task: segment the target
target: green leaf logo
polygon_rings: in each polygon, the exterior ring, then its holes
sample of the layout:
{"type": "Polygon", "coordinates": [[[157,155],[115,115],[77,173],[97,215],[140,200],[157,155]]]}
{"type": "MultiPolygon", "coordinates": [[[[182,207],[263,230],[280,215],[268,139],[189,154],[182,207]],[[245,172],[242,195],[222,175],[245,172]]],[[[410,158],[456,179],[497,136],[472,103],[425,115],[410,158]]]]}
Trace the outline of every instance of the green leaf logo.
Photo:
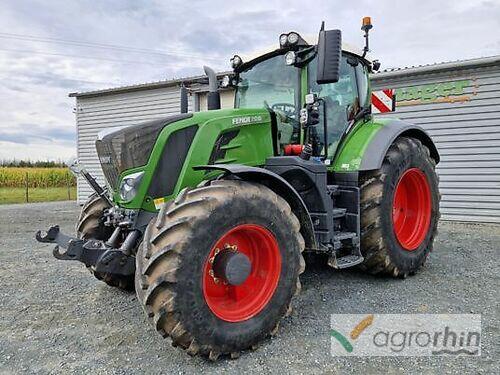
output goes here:
{"type": "MultiPolygon", "coordinates": [[[[366,330],[373,322],[374,318],[374,314],[369,314],[357,324],[351,332],[350,336],[352,340],[356,340],[364,330],[366,330]]],[[[335,330],[331,330],[331,336],[335,338],[344,348],[350,354],[353,350],[353,346],[349,340],[342,334],[335,330]]]]}

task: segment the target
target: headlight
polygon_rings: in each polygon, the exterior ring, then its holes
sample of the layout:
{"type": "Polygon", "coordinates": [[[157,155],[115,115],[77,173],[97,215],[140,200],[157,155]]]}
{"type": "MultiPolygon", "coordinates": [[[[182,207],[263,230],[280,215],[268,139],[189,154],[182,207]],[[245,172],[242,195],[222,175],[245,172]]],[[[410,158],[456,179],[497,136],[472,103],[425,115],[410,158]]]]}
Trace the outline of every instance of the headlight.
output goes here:
{"type": "Polygon", "coordinates": [[[145,172],[138,172],[125,176],[121,182],[119,190],[120,198],[124,201],[129,201],[133,199],[137,193],[137,189],[140,182],[145,172]]]}
{"type": "Polygon", "coordinates": [[[297,43],[299,39],[299,35],[296,33],[295,32],[291,32],[290,34],[289,32],[287,39],[289,44],[292,45],[296,44],[297,43]]]}
{"type": "Polygon", "coordinates": [[[285,54],[285,61],[286,65],[292,65],[294,64],[296,60],[296,56],[295,52],[291,51],[290,51],[285,54]]]}

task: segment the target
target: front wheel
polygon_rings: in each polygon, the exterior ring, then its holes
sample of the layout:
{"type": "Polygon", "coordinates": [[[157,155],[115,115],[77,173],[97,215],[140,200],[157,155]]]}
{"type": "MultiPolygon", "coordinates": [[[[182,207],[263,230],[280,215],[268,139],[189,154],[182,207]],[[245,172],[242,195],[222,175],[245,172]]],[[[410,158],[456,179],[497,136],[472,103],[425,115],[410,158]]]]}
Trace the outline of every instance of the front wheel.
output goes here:
{"type": "Polygon", "coordinates": [[[431,158],[428,148],[417,139],[400,136],[390,147],[379,170],[369,172],[361,176],[361,245],[365,261],[360,267],[372,273],[385,273],[400,277],[415,273],[424,263],[432,249],[439,217],[439,201],[438,178],[435,171],[435,161],[431,158]]]}
{"type": "Polygon", "coordinates": [[[143,243],[137,255],[136,280],[136,292],[148,315],[153,319],[155,327],[162,335],[171,337],[173,345],[186,349],[191,354],[208,355],[210,359],[216,359],[220,354],[239,355],[240,351],[253,347],[277,329],[280,319],[290,311],[290,300],[300,290],[299,275],[304,270],[305,264],[301,254],[304,248],[304,241],[299,232],[300,225],[287,202],[265,186],[236,180],[218,180],[193,189],[186,189],[173,201],[166,204],[160,211],[157,218],[148,225],[143,243]]]}

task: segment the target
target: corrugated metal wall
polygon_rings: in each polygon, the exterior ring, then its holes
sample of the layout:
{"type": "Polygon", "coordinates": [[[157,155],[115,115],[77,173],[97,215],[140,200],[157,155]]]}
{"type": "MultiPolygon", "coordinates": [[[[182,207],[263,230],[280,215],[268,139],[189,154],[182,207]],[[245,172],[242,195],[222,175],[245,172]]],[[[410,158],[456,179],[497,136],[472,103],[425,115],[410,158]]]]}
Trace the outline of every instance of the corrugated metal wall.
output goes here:
{"type": "Polygon", "coordinates": [[[435,142],[442,158],[438,168],[442,198],[441,205],[442,219],[447,220],[490,222],[500,223],[500,65],[495,67],[478,68],[431,74],[402,76],[388,73],[372,76],[372,89],[393,88],[397,89],[398,108],[395,114],[391,115],[423,126],[429,133],[435,142]]]}
{"type": "MultiPolygon", "coordinates": [[[[76,112],[76,121],[78,138],[77,143],[77,152],[80,163],[87,167],[88,171],[94,175],[99,183],[104,185],[105,183],[95,149],[95,141],[98,131],[112,127],[137,124],[141,122],[180,113],[180,92],[177,86],[163,88],[102,95],[91,97],[83,96],[77,97],[76,112]]],[[[83,204],[92,191],[85,181],[78,179],[78,203],[83,204]]],[[[189,110],[192,110],[193,99],[190,95],[189,110]]]]}

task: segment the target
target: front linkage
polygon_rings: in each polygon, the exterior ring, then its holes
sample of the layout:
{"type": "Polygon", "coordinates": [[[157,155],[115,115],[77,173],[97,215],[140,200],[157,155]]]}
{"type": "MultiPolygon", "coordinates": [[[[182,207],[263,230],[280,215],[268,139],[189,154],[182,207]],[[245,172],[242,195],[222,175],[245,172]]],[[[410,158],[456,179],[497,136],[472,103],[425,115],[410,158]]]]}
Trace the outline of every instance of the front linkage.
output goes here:
{"type": "Polygon", "coordinates": [[[44,243],[53,243],[57,244],[53,251],[54,257],[60,260],[73,260],[82,262],[88,267],[93,268],[96,272],[110,274],[118,276],[127,276],[134,275],[135,271],[135,257],[130,255],[130,251],[135,244],[141,232],[135,230],[130,232],[120,248],[115,248],[107,241],[96,240],[92,239],[86,240],[71,237],[61,232],[58,225],[51,227],[44,235],[40,230],[36,234],[37,241],[44,243]],[[67,249],[63,252],[60,252],[60,248],[67,249]]]}
{"type": "MultiPolygon", "coordinates": [[[[117,279],[133,277],[135,273],[135,257],[134,250],[138,241],[143,233],[137,228],[138,218],[133,211],[110,207],[103,212],[104,225],[110,228],[114,228],[113,232],[109,238],[105,240],[92,238],[83,239],[69,236],[61,232],[58,225],[53,226],[46,232],[38,231],[35,236],[37,241],[44,243],[56,243],[53,254],[56,259],[63,260],[72,260],[82,262],[97,275],[109,275],[109,277],[117,279]],[[66,250],[61,252],[61,248],[66,250]]],[[[99,197],[112,205],[106,192],[85,169],[73,165],[70,169],[76,174],[82,175],[99,197]]]]}

